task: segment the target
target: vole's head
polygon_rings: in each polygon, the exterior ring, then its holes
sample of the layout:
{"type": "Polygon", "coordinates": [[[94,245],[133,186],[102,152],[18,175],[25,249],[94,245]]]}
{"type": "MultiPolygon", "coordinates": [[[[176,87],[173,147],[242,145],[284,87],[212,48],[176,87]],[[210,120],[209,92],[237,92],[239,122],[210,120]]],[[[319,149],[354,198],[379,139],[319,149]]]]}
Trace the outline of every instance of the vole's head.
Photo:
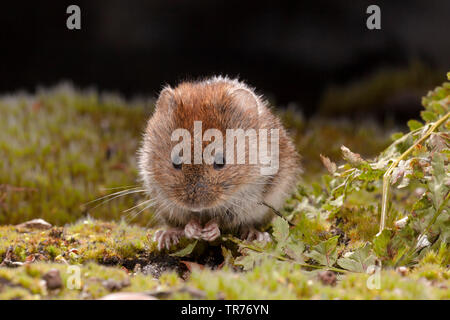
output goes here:
{"type": "Polygon", "coordinates": [[[161,93],[157,102],[155,112],[149,121],[140,154],[140,174],[150,194],[160,206],[167,206],[168,210],[175,207],[182,210],[197,211],[222,207],[235,200],[238,194],[244,194],[247,189],[259,187],[257,182],[261,177],[258,165],[250,163],[249,152],[249,138],[245,138],[245,155],[240,152],[238,146],[234,144],[234,158],[232,160],[230,144],[227,151],[227,142],[231,140],[230,130],[227,138],[227,129],[258,130],[260,101],[252,91],[244,86],[237,86],[225,81],[207,81],[196,83],[184,83],[175,88],[165,88],[161,93]],[[237,163],[244,156],[244,164],[237,163]]]}

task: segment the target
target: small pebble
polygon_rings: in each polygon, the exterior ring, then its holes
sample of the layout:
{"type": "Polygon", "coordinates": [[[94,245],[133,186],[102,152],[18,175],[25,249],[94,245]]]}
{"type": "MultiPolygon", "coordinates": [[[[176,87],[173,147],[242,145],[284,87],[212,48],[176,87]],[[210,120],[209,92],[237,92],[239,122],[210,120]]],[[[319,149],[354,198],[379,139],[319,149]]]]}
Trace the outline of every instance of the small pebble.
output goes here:
{"type": "Polygon", "coordinates": [[[17,228],[36,229],[42,230],[46,230],[52,228],[52,225],[44,220],[42,219],[35,219],[28,221],[18,225],[16,225],[17,228]]]}
{"type": "Polygon", "coordinates": [[[157,300],[156,298],[150,295],[148,295],[144,293],[124,292],[119,292],[121,293],[115,293],[107,295],[99,299],[102,300],[157,300]]]}
{"type": "Polygon", "coordinates": [[[397,272],[402,276],[406,276],[408,272],[408,268],[407,268],[403,266],[397,268],[397,272]]]}
{"type": "Polygon", "coordinates": [[[329,285],[333,286],[336,285],[337,280],[336,275],[334,272],[330,271],[323,271],[318,274],[318,276],[320,281],[325,285],[329,285]]]}
{"type": "Polygon", "coordinates": [[[48,271],[48,272],[44,274],[42,278],[46,283],[46,285],[47,289],[51,290],[58,289],[62,287],[62,281],[59,270],[55,269],[52,269],[48,271]]]}

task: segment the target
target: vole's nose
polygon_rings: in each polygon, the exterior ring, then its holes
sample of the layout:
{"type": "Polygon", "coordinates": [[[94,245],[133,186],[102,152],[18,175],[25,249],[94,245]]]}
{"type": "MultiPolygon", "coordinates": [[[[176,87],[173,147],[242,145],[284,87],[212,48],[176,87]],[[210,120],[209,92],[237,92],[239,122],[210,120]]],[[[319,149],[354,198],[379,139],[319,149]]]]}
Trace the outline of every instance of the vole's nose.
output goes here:
{"type": "Polygon", "coordinates": [[[200,181],[198,181],[196,182],[191,184],[188,188],[188,196],[193,200],[194,200],[200,195],[204,194],[207,190],[207,185],[204,183],[200,181]]]}
{"type": "Polygon", "coordinates": [[[197,182],[193,187],[193,192],[197,193],[206,190],[207,186],[207,185],[201,182],[197,182]]]}

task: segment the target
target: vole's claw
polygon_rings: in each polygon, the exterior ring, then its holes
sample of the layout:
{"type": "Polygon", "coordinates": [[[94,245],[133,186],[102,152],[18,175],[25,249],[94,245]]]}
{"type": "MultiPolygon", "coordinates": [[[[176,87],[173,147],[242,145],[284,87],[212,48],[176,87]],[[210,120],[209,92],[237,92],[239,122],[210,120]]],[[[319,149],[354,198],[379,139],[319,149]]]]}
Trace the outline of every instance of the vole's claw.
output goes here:
{"type": "Polygon", "coordinates": [[[158,250],[167,249],[169,249],[171,245],[176,245],[179,241],[180,237],[184,234],[182,229],[171,228],[173,229],[163,230],[158,230],[155,234],[154,239],[158,244],[157,246],[158,250]]]}
{"type": "Polygon", "coordinates": [[[249,241],[257,241],[265,243],[271,242],[271,238],[269,234],[270,233],[258,231],[254,228],[245,228],[241,233],[241,239],[249,241]]]}
{"type": "Polygon", "coordinates": [[[194,219],[193,219],[185,226],[184,231],[184,233],[187,238],[200,239],[202,238],[202,227],[198,221],[194,219]]]}
{"type": "Polygon", "coordinates": [[[260,241],[264,243],[268,243],[272,241],[270,234],[267,232],[259,232],[259,234],[261,237],[261,239],[258,235],[257,241],[260,241]]]}
{"type": "Polygon", "coordinates": [[[212,220],[206,224],[202,231],[202,239],[208,241],[212,241],[219,237],[221,233],[218,225],[216,221],[212,220]]]}

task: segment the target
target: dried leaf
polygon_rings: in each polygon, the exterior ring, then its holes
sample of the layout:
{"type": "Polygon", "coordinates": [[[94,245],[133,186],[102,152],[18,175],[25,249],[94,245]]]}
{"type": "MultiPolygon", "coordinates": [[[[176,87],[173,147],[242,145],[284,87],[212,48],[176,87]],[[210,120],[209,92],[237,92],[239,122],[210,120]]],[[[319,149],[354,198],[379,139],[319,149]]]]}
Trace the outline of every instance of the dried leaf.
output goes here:
{"type": "Polygon", "coordinates": [[[433,133],[429,139],[428,142],[429,147],[431,148],[433,152],[440,152],[446,149],[450,148],[449,138],[450,139],[448,134],[442,133],[433,133]]]}
{"type": "Polygon", "coordinates": [[[365,162],[360,155],[361,154],[354,153],[349,149],[343,145],[341,146],[341,150],[343,154],[343,158],[347,161],[354,166],[356,166],[360,165],[365,162]]]}
{"type": "Polygon", "coordinates": [[[405,227],[407,222],[408,222],[409,217],[407,216],[403,217],[405,218],[400,219],[395,222],[395,226],[400,229],[404,228],[405,227]]]}
{"type": "Polygon", "coordinates": [[[34,219],[29,221],[28,221],[18,225],[15,226],[18,228],[33,229],[46,230],[51,228],[52,226],[51,224],[42,219],[34,219]]]}
{"type": "Polygon", "coordinates": [[[323,164],[329,172],[329,173],[333,175],[336,172],[337,168],[336,164],[333,162],[327,157],[320,154],[321,159],[323,164]]]}
{"type": "Polygon", "coordinates": [[[345,195],[343,193],[342,195],[338,197],[334,200],[330,201],[329,204],[335,207],[339,207],[338,208],[342,207],[342,206],[344,202],[345,195]]]}
{"type": "Polygon", "coordinates": [[[196,263],[191,261],[180,261],[180,263],[183,263],[188,269],[191,272],[196,269],[199,270],[204,270],[205,266],[201,264],[196,263]]]}
{"type": "Polygon", "coordinates": [[[426,235],[423,234],[418,237],[417,242],[416,249],[419,250],[423,248],[431,245],[431,244],[428,239],[427,235],[426,235]]]}
{"type": "Polygon", "coordinates": [[[408,176],[412,174],[413,174],[413,169],[411,165],[412,159],[406,160],[408,161],[401,160],[397,166],[393,171],[391,177],[391,184],[393,185],[397,185],[397,188],[403,188],[409,185],[410,180],[408,176]]]}

